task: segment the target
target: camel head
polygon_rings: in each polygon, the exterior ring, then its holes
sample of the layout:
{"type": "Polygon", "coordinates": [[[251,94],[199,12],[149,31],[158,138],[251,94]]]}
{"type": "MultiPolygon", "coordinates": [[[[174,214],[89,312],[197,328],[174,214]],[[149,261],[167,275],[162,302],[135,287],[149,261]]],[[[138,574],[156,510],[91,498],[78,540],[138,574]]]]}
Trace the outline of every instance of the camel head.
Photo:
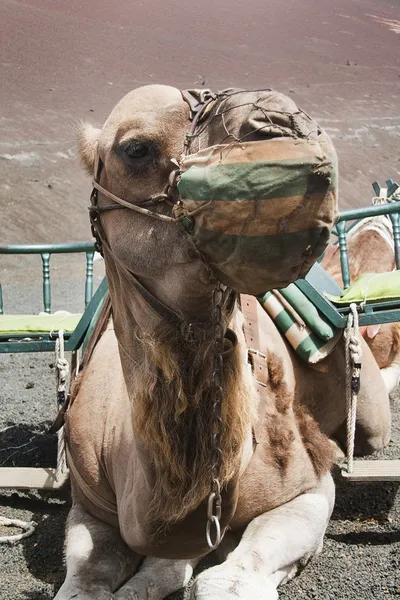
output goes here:
{"type": "MultiPolygon", "coordinates": [[[[87,170],[93,174],[100,159],[101,169],[97,174],[101,187],[130,205],[150,208],[153,213],[176,216],[176,201],[179,196],[175,187],[167,202],[155,203],[149,207],[149,200],[165,191],[171,175],[182,162],[182,158],[217,145],[241,143],[240,148],[248,147],[250,143],[281,138],[291,142],[295,134],[307,141],[316,137],[318,130],[315,123],[299,110],[291,99],[275,92],[228,90],[216,96],[210,103],[198,123],[193,136],[188,134],[191,128],[189,105],[179,90],[169,86],[153,85],[139,88],[129,93],[117,104],[101,130],[84,124],[80,129],[79,138],[80,157],[87,170]]],[[[209,313],[212,288],[216,285],[216,277],[233,289],[242,292],[247,290],[237,289],[234,273],[243,270],[243,258],[237,258],[237,248],[229,249],[229,260],[223,257],[220,262],[228,266],[226,274],[223,266],[219,268],[213,256],[207,257],[207,249],[217,254],[221,246],[219,239],[203,240],[203,247],[196,246],[190,234],[177,222],[165,222],[131,210],[125,209],[102,212],[100,218],[106,264],[116,263],[128,273],[134,274],[161,302],[188,317],[209,313]]],[[[298,215],[298,207],[292,205],[279,224],[279,233],[291,232],[292,213],[298,215]]],[[[282,259],[283,249],[294,245],[284,235],[274,249],[275,256],[270,257],[273,264],[282,259]]],[[[238,211],[233,233],[247,231],[249,219],[238,211]]],[[[250,231],[250,242],[245,261],[250,261],[255,254],[252,244],[253,240],[263,234],[262,226],[260,231],[250,231]]],[[[110,196],[106,197],[100,188],[98,200],[99,209],[110,204],[110,196]]],[[[289,274],[289,281],[299,275],[299,267],[296,263],[289,274]]],[[[279,196],[271,210],[280,213],[283,209],[279,196]]],[[[322,217],[324,231],[328,229],[332,214],[322,217]]],[[[268,217],[255,215],[258,209],[251,209],[260,223],[267,223],[268,217]]],[[[268,265],[260,264],[258,276],[268,270],[268,265]]],[[[307,253],[314,243],[302,243],[307,253]]],[[[226,211],[232,216],[237,213],[235,207],[226,211]]],[[[304,259],[302,255],[295,258],[298,262],[304,259]]],[[[258,292],[265,291],[261,282],[258,292]]],[[[309,212],[306,201],[303,208],[309,212]]],[[[295,171],[293,181],[299,176],[295,171]]],[[[313,255],[312,263],[318,257],[313,255]]]]}
{"type": "MultiPolygon", "coordinates": [[[[93,177],[97,155],[104,165],[99,179],[102,186],[117,196],[135,205],[141,206],[152,196],[165,190],[171,172],[177,168],[175,162],[182,155],[186,134],[190,126],[189,107],[178,90],[169,86],[153,85],[136,89],[126,95],[115,107],[101,130],[86,124],[82,125],[79,132],[79,154],[84,167],[93,177]]],[[[101,223],[107,242],[104,252],[107,266],[116,260],[119,265],[139,278],[151,292],[165,304],[191,316],[198,313],[203,296],[207,308],[215,280],[212,273],[198,255],[184,230],[176,223],[163,222],[129,210],[116,210],[101,214],[101,223]]],[[[167,204],[150,207],[157,212],[171,214],[171,207],[167,204]]],[[[99,193],[99,207],[110,204],[110,200],[99,193]]]]}

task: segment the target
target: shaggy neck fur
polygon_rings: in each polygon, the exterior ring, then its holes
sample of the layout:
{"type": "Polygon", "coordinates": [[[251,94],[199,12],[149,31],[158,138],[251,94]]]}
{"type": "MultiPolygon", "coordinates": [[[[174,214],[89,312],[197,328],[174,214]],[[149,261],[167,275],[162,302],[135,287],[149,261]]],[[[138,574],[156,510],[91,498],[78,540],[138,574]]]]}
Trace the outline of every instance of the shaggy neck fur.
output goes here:
{"type": "MultiPolygon", "coordinates": [[[[137,438],[151,462],[154,478],[152,497],[151,515],[156,521],[166,525],[179,521],[205,500],[210,489],[213,458],[213,413],[211,392],[212,366],[214,342],[211,323],[203,329],[199,341],[188,341],[181,331],[158,319],[158,324],[154,327],[155,316],[151,309],[142,303],[137,291],[128,287],[120,288],[122,277],[115,277],[115,266],[113,275],[108,272],[116,333],[120,346],[120,352],[126,385],[132,404],[133,423],[137,438]]],[[[223,487],[238,474],[244,445],[249,430],[250,416],[250,395],[244,372],[246,364],[239,345],[224,357],[224,396],[222,404],[222,464],[220,480],[223,487]]],[[[231,320],[237,320],[239,315],[236,311],[231,320]]]]}

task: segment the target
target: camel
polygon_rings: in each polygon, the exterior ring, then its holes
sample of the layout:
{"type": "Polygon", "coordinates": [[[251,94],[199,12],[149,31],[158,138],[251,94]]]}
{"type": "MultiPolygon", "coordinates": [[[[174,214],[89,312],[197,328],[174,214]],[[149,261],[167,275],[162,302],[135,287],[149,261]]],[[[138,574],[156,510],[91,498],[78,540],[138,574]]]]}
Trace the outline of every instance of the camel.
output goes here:
{"type": "MultiPolygon", "coordinates": [[[[251,305],[252,296],[235,297],[216,287],[216,277],[181,226],[136,210],[109,209],[94,216],[95,233],[102,243],[113,314],[75,385],[65,424],[73,503],[67,522],[66,543],[67,576],[55,600],[161,600],[188,583],[198,562],[216,546],[219,563],[197,576],[191,589],[191,600],[277,600],[279,585],[293,577],[311,558],[321,552],[324,535],[334,504],[334,486],[331,474],[333,455],[330,439],[345,421],[345,356],[343,339],[326,359],[312,367],[299,360],[255,298],[251,308],[258,321],[259,349],[251,369],[245,335],[244,304],[251,305]],[[227,328],[223,348],[220,413],[216,413],[214,376],[215,339],[210,318],[213,302],[221,307],[221,317],[227,328]],[[256,376],[263,381],[263,394],[258,394],[256,376]]],[[[79,154],[88,173],[97,175],[99,208],[123,202],[146,210],[155,203],[159,215],[171,215],[171,204],[159,201],[187,139],[190,111],[179,90],[168,86],[146,86],[132,91],[117,104],[101,130],[82,124],[79,134],[79,154]]],[[[390,434],[390,417],[387,393],[378,366],[362,338],[363,358],[359,404],[370,407],[370,419],[360,427],[355,450],[363,453],[383,447],[390,434]]],[[[263,111],[255,118],[251,110],[260,100],[271,101],[270,92],[246,92],[246,102],[238,103],[238,97],[224,96],[225,120],[211,120],[197,141],[200,147],[213,146],[222,130],[239,139],[244,125],[254,141],[263,137],[270,124],[263,111]]],[[[295,112],[292,101],[279,94],[281,103],[295,112]]]]}
{"type": "MultiPolygon", "coordinates": [[[[352,229],[347,236],[347,242],[351,281],[366,273],[380,273],[389,272],[395,269],[393,230],[389,217],[383,216],[377,216],[363,220],[352,229]]],[[[360,331],[369,346],[380,369],[389,394],[396,388],[400,381],[400,323],[387,323],[361,327],[360,331]]],[[[340,255],[338,246],[331,246],[326,253],[321,264],[340,286],[343,286],[340,264],[340,255]]]]}

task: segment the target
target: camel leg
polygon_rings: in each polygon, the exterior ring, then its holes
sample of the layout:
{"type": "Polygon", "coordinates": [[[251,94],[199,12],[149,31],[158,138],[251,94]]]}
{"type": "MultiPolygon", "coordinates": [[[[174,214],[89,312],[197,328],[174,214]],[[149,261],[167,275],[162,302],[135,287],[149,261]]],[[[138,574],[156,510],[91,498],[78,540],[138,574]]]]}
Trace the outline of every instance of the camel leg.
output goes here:
{"type": "MultiPolygon", "coordinates": [[[[389,443],[391,431],[391,414],[389,396],[382,374],[368,346],[362,340],[363,357],[360,381],[361,385],[358,397],[356,421],[355,455],[367,455],[383,448],[389,443]]],[[[332,436],[338,441],[342,449],[346,449],[347,443],[346,423],[343,423],[332,436]]]]}
{"type": "Polygon", "coordinates": [[[311,492],[303,494],[295,499],[256,518],[248,525],[236,549],[229,554],[225,562],[202,573],[197,577],[192,590],[191,600],[274,600],[278,599],[277,586],[295,575],[297,569],[322,550],[323,538],[334,505],[334,483],[329,473],[321,481],[319,486],[311,492]]]}
{"type": "Polygon", "coordinates": [[[115,600],[161,600],[166,597],[182,588],[188,584],[191,578],[194,568],[200,559],[186,560],[177,560],[159,559],[150,557],[146,557],[138,573],[131,578],[128,582],[119,589],[114,596],[115,600]]]}
{"type": "Polygon", "coordinates": [[[54,600],[110,600],[114,597],[112,592],[120,586],[122,582],[133,575],[137,569],[142,558],[128,548],[122,539],[118,530],[92,517],[84,510],[82,506],[76,503],[72,508],[68,516],[66,550],[67,575],[64,583],[57,594],[54,600]]]}
{"type": "MultiPolygon", "coordinates": [[[[366,397],[359,397],[357,405],[356,428],[354,452],[356,456],[364,456],[383,449],[390,442],[391,426],[391,417],[389,396],[385,388],[375,394],[371,394],[366,397]]],[[[338,442],[341,448],[345,450],[347,446],[347,426],[344,422],[333,435],[338,442]]]]}

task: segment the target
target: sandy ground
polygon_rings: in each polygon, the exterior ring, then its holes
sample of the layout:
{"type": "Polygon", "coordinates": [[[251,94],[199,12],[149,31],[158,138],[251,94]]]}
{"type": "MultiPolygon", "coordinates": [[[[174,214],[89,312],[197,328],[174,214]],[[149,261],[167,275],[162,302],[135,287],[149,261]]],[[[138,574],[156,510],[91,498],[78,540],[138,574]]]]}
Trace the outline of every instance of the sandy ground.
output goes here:
{"type": "Polygon", "coordinates": [[[369,203],[372,181],[400,177],[400,97],[399,0],[239,0],[167,1],[125,2],[121,0],[29,0],[0,0],[0,20],[4,34],[0,38],[0,128],[0,240],[10,243],[81,240],[89,236],[86,208],[89,183],[76,168],[74,124],[81,119],[100,125],[118,100],[131,89],[143,84],[162,83],[184,88],[271,87],[288,94],[330,133],[340,156],[340,200],[342,208],[369,203]]]}
{"type": "MultiPolygon", "coordinates": [[[[95,0],[0,0],[0,20],[4,34],[0,38],[0,243],[73,241],[90,239],[87,211],[89,183],[80,172],[75,161],[74,123],[81,118],[100,125],[118,99],[135,86],[151,83],[166,83],[182,87],[273,87],[290,95],[328,130],[337,147],[340,163],[340,208],[363,205],[370,202],[372,180],[400,179],[400,20],[398,0],[235,0],[204,0],[200,3],[179,0],[135,2],[95,0]]],[[[322,555],[295,580],[282,589],[281,598],[293,600],[300,598],[374,600],[400,595],[400,497],[397,484],[349,485],[338,480],[337,502],[322,555]]],[[[0,514],[37,521],[36,534],[15,546],[0,546],[0,600],[50,600],[63,578],[62,539],[70,498],[67,490],[56,493],[0,493],[0,514]]],[[[55,412],[53,357],[49,355],[0,356],[0,465],[53,465],[56,440],[45,432],[55,412]]],[[[17,258],[0,261],[0,279],[4,286],[5,309],[11,312],[41,310],[38,258],[26,259],[17,258]]],[[[83,296],[82,265],[54,259],[51,273],[55,286],[53,309],[80,310],[83,296]]],[[[393,399],[394,424],[392,441],[384,455],[400,458],[399,393],[393,399]]]]}

